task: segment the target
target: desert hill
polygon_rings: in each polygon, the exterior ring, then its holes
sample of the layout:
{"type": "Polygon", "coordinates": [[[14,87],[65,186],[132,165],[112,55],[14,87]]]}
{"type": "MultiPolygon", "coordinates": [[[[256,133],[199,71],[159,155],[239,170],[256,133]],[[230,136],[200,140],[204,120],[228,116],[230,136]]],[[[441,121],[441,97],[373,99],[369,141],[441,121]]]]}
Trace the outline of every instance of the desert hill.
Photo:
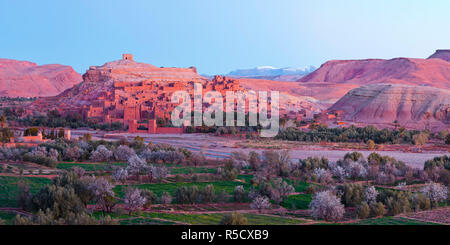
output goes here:
{"type": "Polygon", "coordinates": [[[391,60],[376,59],[354,60],[334,60],[324,63],[320,68],[297,81],[301,83],[320,83],[339,84],[339,83],[363,85],[382,83],[428,86],[433,87],[450,89],[450,63],[442,59],[424,59],[402,58],[389,59],[391,60]]]}
{"type": "Polygon", "coordinates": [[[450,62],[450,50],[446,50],[440,49],[442,50],[437,50],[434,54],[429,57],[428,59],[439,58],[437,59],[442,59],[446,61],[450,62]]]}
{"type": "Polygon", "coordinates": [[[0,96],[13,97],[29,97],[52,96],[56,95],[82,81],[81,75],[74,71],[72,67],[56,64],[39,66],[35,63],[24,61],[20,61],[8,59],[0,59],[0,96]]]}
{"type": "Polygon", "coordinates": [[[450,121],[450,90],[421,86],[414,86],[395,84],[376,84],[359,87],[350,91],[330,108],[331,111],[343,111],[343,118],[344,120],[370,124],[391,124],[396,120],[403,126],[411,128],[446,128],[450,121]]]}

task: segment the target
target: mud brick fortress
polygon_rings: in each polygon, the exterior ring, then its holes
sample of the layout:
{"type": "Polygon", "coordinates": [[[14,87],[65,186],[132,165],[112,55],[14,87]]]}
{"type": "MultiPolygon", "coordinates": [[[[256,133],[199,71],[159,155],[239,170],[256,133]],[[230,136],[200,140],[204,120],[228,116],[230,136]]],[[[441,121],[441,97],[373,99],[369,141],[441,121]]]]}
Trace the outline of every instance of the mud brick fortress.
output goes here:
{"type": "MultiPolygon", "coordinates": [[[[189,92],[193,99],[194,83],[200,83],[203,87],[203,94],[209,91],[218,91],[225,97],[225,91],[242,91],[238,80],[222,76],[216,76],[210,80],[197,74],[196,67],[182,68],[175,68],[157,67],[149,64],[134,62],[132,54],[124,54],[121,60],[106,63],[102,66],[91,66],[83,76],[83,82],[55,97],[42,98],[33,103],[31,109],[41,111],[45,109],[57,109],[64,114],[77,113],[90,120],[102,123],[111,123],[118,122],[129,128],[129,132],[166,133],[179,133],[183,130],[179,128],[157,128],[156,123],[157,118],[170,119],[172,110],[179,104],[170,102],[172,93],[180,90],[189,92]]],[[[204,103],[204,108],[208,107],[204,103]]]]}

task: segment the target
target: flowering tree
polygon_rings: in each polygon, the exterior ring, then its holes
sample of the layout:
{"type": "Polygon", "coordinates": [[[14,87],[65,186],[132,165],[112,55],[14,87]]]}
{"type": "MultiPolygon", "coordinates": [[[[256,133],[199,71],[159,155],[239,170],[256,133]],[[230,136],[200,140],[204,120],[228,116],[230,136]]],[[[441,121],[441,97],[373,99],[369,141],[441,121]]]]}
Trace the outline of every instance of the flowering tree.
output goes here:
{"type": "Polygon", "coordinates": [[[256,209],[260,214],[262,211],[262,210],[270,208],[271,205],[269,199],[265,196],[259,196],[255,197],[250,206],[252,209],[256,209]]]}
{"type": "Polygon", "coordinates": [[[337,177],[339,181],[343,182],[348,176],[348,174],[344,168],[336,164],[330,166],[332,171],[333,175],[337,177]]]}
{"type": "Polygon", "coordinates": [[[86,172],[85,169],[81,168],[82,167],[75,166],[73,169],[74,173],[80,178],[84,176],[86,172]]]}
{"type": "Polygon", "coordinates": [[[374,186],[370,186],[365,189],[365,199],[368,204],[371,204],[376,202],[376,199],[379,193],[378,192],[374,186]]]}
{"type": "Polygon", "coordinates": [[[100,162],[105,161],[110,161],[113,155],[111,151],[107,149],[104,145],[99,145],[96,149],[91,155],[90,159],[94,161],[100,162]]]}
{"type": "Polygon", "coordinates": [[[147,167],[146,165],[145,171],[149,178],[150,183],[151,182],[154,180],[160,181],[167,177],[169,170],[165,167],[160,167],[152,165],[148,165],[147,167]]]}
{"type": "Polygon", "coordinates": [[[448,191],[447,187],[442,185],[442,184],[430,182],[425,186],[422,188],[421,192],[427,197],[431,200],[431,202],[432,206],[436,205],[441,201],[446,200],[448,196],[448,191]]]}
{"type": "Polygon", "coordinates": [[[59,154],[58,150],[52,148],[49,150],[48,157],[54,159],[56,161],[58,161],[59,154]]]}
{"type": "Polygon", "coordinates": [[[161,197],[160,200],[161,203],[164,204],[170,204],[172,201],[172,197],[168,192],[164,192],[161,197]]]}
{"type": "Polygon", "coordinates": [[[130,215],[137,210],[141,208],[145,204],[146,200],[146,198],[141,196],[141,193],[139,189],[135,188],[129,188],[126,190],[124,202],[126,207],[129,211],[129,213],[130,215]]]}
{"type": "Polygon", "coordinates": [[[114,207],[115,203],[115,199],[113,190],[113,186],[106,178],[102,177],[94,180],[88,185],[88,189],[92,192],[95,198],[97,206],[102,210],[103,214],[107,213],[105,212],[111,213],[113,207],[114,207]]]}
{"type": "Polygon", "coordinates": [[[314,170],[314,174],[317,178],[317,181],[320,183],[330,183],[332,180],[332,173],[328,170],[321,168],[317,168],[315,169],[314,170]]]}
{"type": "Polygon", "coordinates": [[[125,145],[120,145],[114,152],[114,158],[118,161],[126,161],[133,156],[137,155],[136,154],[135,151],[131,148],[125,145]]]}
{"type": "Polygon", "coordinates": [[[311,215],[315,218],[320,219],[336,221],[341,220],[345,212],[344,206],[338,197],[329,191],[324,191],[318,193],[314,195],[313,199],[310,204],[311,211],[311,215]]]}
{"type": "Polygon", "coordinates": [[[346,167],[346,172],[354,179],[358,178],[359,177],[366,177],[367,175],[367,170],[363,164],[359,162],[356,162],[350,161],[346,167]]]}
{"type": "Polygon", "coordinates": [[[135,155],[128,159],[128,164],[126,170],[127,170],[129,174],[136,175],[136,178],[139,179],[139,175],[144,171],[146,170],[147,166],[147,162],[136,155],[135,155]]]}
{"type": "Polygon", "coordinates": [[[84,151],[77,146],[73,146],[75,147],[70,147],[65,149],[64,154],[64,158],[69,160],[76,161],[80,159],[82,155],[83,152],[84,151]]]}
{"type": "Polygon", "coordinates": [[[128,176],[128,171],[126,169],[120,168],[119,169],[118,168],[114,174],[113,173],[113,178],[117,181],[121,181],[123,183],[125,182],[128,176]]]}

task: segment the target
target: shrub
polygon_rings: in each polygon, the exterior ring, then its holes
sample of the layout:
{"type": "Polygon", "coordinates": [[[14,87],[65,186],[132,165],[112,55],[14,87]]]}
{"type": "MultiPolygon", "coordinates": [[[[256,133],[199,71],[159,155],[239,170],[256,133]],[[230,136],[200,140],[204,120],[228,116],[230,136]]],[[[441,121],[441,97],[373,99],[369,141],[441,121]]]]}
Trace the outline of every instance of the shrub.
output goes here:
{"type": "Polygon", "coordinates": [[[378,202],[374,203],[373,202],[370,206],[370,212],[371,216],[377,217],[382,216],[383,216],[385,212],[385,208],[383,204],[384,203],[378,202]]]}
{"type": "Polygon", "coordinates": [[[413,210],[417,212],[417,211],[424,210],[429,210],[431,207],[431,202],[429,198],[428,199],[426,195],[419,193],[413,196],[412,205],[413,210]]]}
{"type": "Polygon", "coordinates": [[[409,199],[408,193],[401,191],[384,191],[388,193],[384,199],[388,213],[388,215],[397,215],[397,214],[409,212],[411,209],[411,205],[409,199]]]}
{"type": "Polygon", "coordinates": [[[236,212],[231,213],[233,214],[225,214],[219,224],[222,225],[247,225],[248,223],[247,218],[246,220],[245,216],[240,213],[236,212]]]}
{"type": "Polygon", "coordinates": [[[433,169],[438,167],[442,167],[448,170],[450,170],[450,157],[446,155],[443,156],[437,157],[436,157],[431,160],[426,161],[424,165],[424,170],[433,169]]]}
{"type": "Polygon", "coordinates": [[[161,197],[160,199],[160,203],[163,204],[170,204],[172,201],[172,197],[168,192],[164,192],[161,197]]]}
{"type": "Polygon", "coordinates": [[[375,147],[375,142],[372,140],[368,140],[367,142],[367,146],[369,150],[373,150],[375,147]]]}
{"type": "Polygon", "coordinates": [[[241,184],[240,186],[236,186],[233,192],[233,201],[236,202],[240,203],[245,202],[245,201],[247,198],[247,194],[243,186],[241,184]]]}
{"type": "Polygon", "coordinates": [[[365,191],[362,185],[359,184],[349,183],[337,188],[343,193],[342,197],[342,201],[344,205],[350,207],[354,207],[360,204],[365,198],[365,191]]]}
{"type": "Polygon", "coordinates": [[[214,186],[211,184],[208,185],[200,191],[199,197],[201,202],[206,203],[210,203],[214,201],[215,197],[215,193],[214,186]]]}
{"type": "Polygon", "coordinates": [[[312,171],[315,169],[319,168],[328,169],[328,159],[323,157],[322,158],[314,157],[309,157],[305,159],[300,159],[299,161],[301,165],[301,169],[303,170],[307,170],[312,171]]]}
{"type": "Polygon", "coordinates": [[[176,203],[185,204],[193,204],[199,201],[199,191],[197,186],[193,186],[187,187],[188,186],[183,186],[178,188],[177,188],[174,195],[175,195],[175,201],[176,203]]]}
{"type": "Polygon", "coordinates": [[[150,205],[157,203],[157,196],[150,190],[144,189],[142,190],[141,191],[141,196],[145,198],[145,202],[144,207],[149,209],[150,205]]]}
{"type": "Polygon", "coordinates": [[[369,205],[365,202],[364,202],[358,206],[357,211],[357,215],[359,219],[364,219],[368,217],[370,213],[370,209],[369,205]]]}
{"type": "Polygon", "coordinates": [[[40,155],[33,155],[29,153],[26,153],[23,158],[24,161],[27,161],[42,165],[52,168],[55,168],[57,164],[57,162],[55,159],[48,157],[40,155]]]}
{"type": "Polygon", "coordinates": [[[239,173],[239,170],[236,168],[234,166],[232,161],[226,161],[225,165],[221,173],[222,179],[230,181],[236,179],[239,173]]]}

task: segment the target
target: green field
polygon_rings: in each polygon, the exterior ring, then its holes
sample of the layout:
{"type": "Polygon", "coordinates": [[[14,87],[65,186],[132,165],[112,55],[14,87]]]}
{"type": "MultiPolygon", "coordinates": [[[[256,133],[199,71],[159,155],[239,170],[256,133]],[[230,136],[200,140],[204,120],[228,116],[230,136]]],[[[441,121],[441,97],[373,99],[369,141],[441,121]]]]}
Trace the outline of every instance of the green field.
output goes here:
{"type": "Polygon", "coordinates": [[[175,224],[174,222],[158,220],[159,219],[149,218],[130,218],[128,219],[123,219],[119,220],[119,224],[122,225],[171,225],[175,224]]]}
{"type": "Polygon", "coordinates": [[[197,167],[175,167],[170,169],[170,173],[173,174],[182,174],[199,173],[216,173],[217,169],[215,168],[197,167]]]}
{"type": "Polygon", "coordinates": [[[62,162],[57,165],[57,169],[69,170],[75,167],[80,167],[87,171],[96,171],[100,170],[107,171],[111,171],[113,166],[118,166],[125,167],[127,163],[70,163],[62,162]]]}
{"type": "MultiPolygon", "coordinates": [[[[196,182],[186,183],[182,182],[174,183],[145,184],[137,185],[130,185],[133,187],[141,189],[147,189],[153,191],[156,195],[161,196],[163,192],[167,192],[173,195],[176,189],[182,186],[198,186],[199,190],[210,184],[214,186],[216,193],[223,191],[229,194],[231,194],[236,186],[243,185],[246,190],[250,189],[249,188],[249,184],[233,181],[219,181],[215,182],[196,182]]],[[[114,191],[118,196],[122,198],[126,189],[129,185],[117,185],[114,189],[114,191]]]]}
{"type": "Polygon", "coordinates": [[[0,211],[0,219],[3,220],[5,225],[11,225],[13,220],[14,219],[16,215],[11,213],[3,212],[0,211]]]}
{"type": "Polygon", "coordinates": [[[381,217],[383,218],[378,218],[362,220],[355,223],[348,223],[348,225],[438,225],[438,224],[430,222],[425,222],[406,218],[400,217],[381,217]]]}
{"type": "Polygon", "coordinates": [[[281,206],[285,207],[286,208],[295,210],[296,209],[307,209],[309,208],[309,204],[312,200],[312,194],[301,194],[299,195],[292,195],[282,202],[281,206]]]}
{"type": "Polygon", "coordinates": [[[19,191],[18,186],[19,181],[23,182],[29,186],[31,192],[34,193],[44,186],[51,183],[51,180],[46,178],[28,177],[18,177],[0,176],[0,207],[17,207],[17,196],[19,191]]]}
{"type": "MultiPolygon", "coordinates": [[[[283,180],[294,187],[296,193],[297,192],[305,192],[306,190],[311,184],[307,183],[308,182],[295,181],[288,179],[284,179],[283,177],[283,180]]],[[[240,175],[239,174],[238,179],[243,180],[247,183],[250,184],[252,179],[253,179],[253,175],[240,175]]]]}
{"type": "MultiPolygon", "coordinates": [[[[220,213],[202,214],[178,214],[156,213],[144,213],[140,216],[147,217],[156,218],[190,224],[197,225],[218,225],[225,214],[220,213]]],[[[271,216],[260,214],[242,214],[247,218],[249,226],[250,225],[292,225],[304,223],[306,221],[289,218],[278,216],[271,216]]]]}

